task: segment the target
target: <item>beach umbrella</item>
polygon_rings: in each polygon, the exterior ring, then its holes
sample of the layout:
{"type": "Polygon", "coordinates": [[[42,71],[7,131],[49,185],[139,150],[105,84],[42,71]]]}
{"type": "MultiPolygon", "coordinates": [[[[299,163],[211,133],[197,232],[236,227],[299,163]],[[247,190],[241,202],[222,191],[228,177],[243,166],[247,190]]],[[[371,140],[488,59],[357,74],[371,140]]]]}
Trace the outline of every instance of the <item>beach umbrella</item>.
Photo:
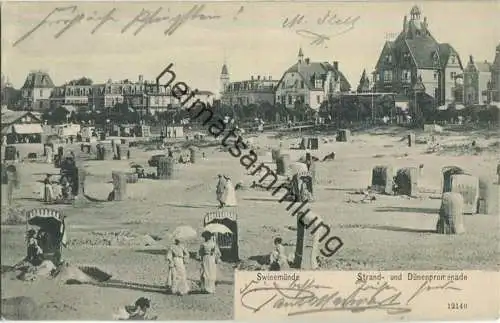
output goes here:
{"type": "Polygon", "coordinates": [[[172,236],[173,239],[180,239],[184,240],[193,238],[197,236],[197,232],[192,227],[188,226],[179,226],[173,231],[172,236]]]}
{"type": "Polygon", "coordinates": [[[224,234],[227,233],[232,233],[232,231],[226,226],[222,224],[215,223],[211,223],[204,227],[203,231],[205,232],[218,233],[224,234]]]}

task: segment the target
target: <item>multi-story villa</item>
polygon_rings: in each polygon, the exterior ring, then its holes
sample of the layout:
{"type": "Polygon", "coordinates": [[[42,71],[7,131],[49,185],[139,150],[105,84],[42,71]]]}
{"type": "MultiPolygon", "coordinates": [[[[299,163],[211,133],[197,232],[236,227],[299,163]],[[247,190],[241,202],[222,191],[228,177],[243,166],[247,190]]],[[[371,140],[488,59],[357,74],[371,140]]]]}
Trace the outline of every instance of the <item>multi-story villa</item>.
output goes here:
{"type": "Polygon", "coordinates": [[[275,97],[276,103],[284,105],[287,108],[294,108],[297,101],[306,105],[315,110],[318,110],[322,102],[326,100],[331,96],[345,92],[349,92],[351,87],[344,75],[339,71],[339,64],[336,60],[331,64],[327,62],[311,62],[309,58],[305,58],[301,48],[298,55],[298,62],[286,70],[276,87],[275,97]]]}
{"type": "Polygon", "coordinates": [[[24,84],[21,89],[22,102],[21,104],[22,108],[27,109],[31,109],[37,111],[49,109],[50,105],[50,98],[53,88],[55,87],[53,82],[47,72],[39,71],[31,71],[28,75],[24,84]]]}
{"type": "Polygon", "coordinates": [[[410,12],[410,18],[404,17],[403,29],[394,41],[387,41],[382,50],[373,73],[375,92],[393,92],[410,101],[414,94],[415,85],[421,80],[424,92],[435,99],[435,107],[453,102],[460,103],[455,96],[457,83],[455,79],[462,74],[463,68],[459,55],[451,45],[446,43],[439,43],[432,35],[428,27],[428,23],[426,18],[421,19],[421,10],[415,5],[410,12]]]}
{"type": "Polygon", "coordinates": [[[271,76],[267,77],[253,76],[248,80],[237,81],[231,83],[227,67],[225,63],[222,68],[220,79],[221,85],[221,101],[223,104],[231,106],[238,105],[260,104],[266,102],[274,105],[274,96],[275,87],[279,81],[273,80],[271,76]]]}

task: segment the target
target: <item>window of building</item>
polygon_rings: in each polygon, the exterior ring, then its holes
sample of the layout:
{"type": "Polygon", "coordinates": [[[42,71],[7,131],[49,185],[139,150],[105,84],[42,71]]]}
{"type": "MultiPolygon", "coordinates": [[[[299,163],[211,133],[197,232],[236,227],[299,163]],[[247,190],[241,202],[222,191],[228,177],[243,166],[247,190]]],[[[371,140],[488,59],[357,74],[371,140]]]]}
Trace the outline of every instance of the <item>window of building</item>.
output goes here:
{"type": "Polygon", "coordinates": [[[288,104],[293,104],[293,99],[291,95],[288,95],[288,104]]]}
{"type": "Polygon", "coordinates": [[[410,71],[408,70],[403,70],[402,73],[402,80],[406,82],[409,81],[410,81],[411,75],[410,71]]]}
{"type": "Polygon", "coordinates": [[[438,80],[438,72],[435,71],[433,75],[434,80],[438,80]]]}
{"type": "Polygon", "coordinates": [[[41,90],[39,91],[40,97],[43,97],[43,90],[41,90]]]}
{"type": "Polygon", "coordinates": [[[286,97],[287,96],[283,95],[281,97],[281,103],[284,104],[286,103],[286,97]]]}
{"type": "Polygon", "coordinates": [[[301,89],[304,89],[304,81],[301,81],[300,83],[301,85],[300,84],[301,89]]]}
{"type": "Polygon", "coordinates": [[[450,72],[450,77],[452,80],[455,79],[456,76],[456,72],[450,72]]]}
{"type": "Polygon", "coordinates": [[[321,88],[322,86],[322,81],[320,79],[316,79],[315,82],[315,88],[321,88]]]}
{"type": "Polygon", "coordinates": [[[387,55],[386,56],[386,62],[391,63],[392,63],[392,56],[393,55],[389,54],[387,55]]]}
{"type": "Polygon", "coordinates": [[[392,71],[384,71],[384,82],[391,82],[393,77],[392,71]]]}
{"type": "Polygon", "coordinates": [[[451,55],[450,60],[452,64],[455,64],[456,62],[456,56],[455,55],[451,55]]]}
{"type": "Polygon", "coordinates": [[[159,98],[157,95],[155,98],[155,104],[158,105],[159,105],[159,98]]]}
{"type": "Polygon", "coordinates": [[[321,96],[319,95],[317,95],[317,103],[320,104],[321,102],[321,96]]]}

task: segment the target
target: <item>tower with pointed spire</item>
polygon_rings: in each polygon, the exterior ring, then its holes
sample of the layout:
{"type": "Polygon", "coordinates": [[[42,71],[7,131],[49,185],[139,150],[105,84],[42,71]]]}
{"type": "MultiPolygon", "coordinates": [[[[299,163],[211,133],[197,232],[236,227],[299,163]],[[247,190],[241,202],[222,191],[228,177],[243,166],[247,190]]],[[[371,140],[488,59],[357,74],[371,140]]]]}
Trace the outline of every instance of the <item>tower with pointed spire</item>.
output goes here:
{"type": "Polygon", "coordinates": [[[298,57],[298,63],[302,63],[304,58],[304,56],[302,48],[299,48],[298,57]]]}
{"type": "Polygon", "coordinates": [[[222,67],[220,78],[220,94],[222,95],[226,90],[230,82],[230,79],[227,65],[224,63],[222,67]]]}
{"type": "Polygon", "coordinates": [[[495,57],[493,63],[491,67],[491,82],[492,96],[492,100],[496,102],[500,102],[500,44],[498,44],[496,48],[495,57]]]}

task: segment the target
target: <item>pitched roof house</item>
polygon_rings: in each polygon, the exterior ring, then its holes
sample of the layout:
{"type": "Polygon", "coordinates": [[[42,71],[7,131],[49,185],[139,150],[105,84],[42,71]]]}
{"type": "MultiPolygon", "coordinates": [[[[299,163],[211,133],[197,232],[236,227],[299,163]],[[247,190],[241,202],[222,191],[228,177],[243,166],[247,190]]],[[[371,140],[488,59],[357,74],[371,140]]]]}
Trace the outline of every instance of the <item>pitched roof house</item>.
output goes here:
{"type": "Polygon", "coordinates": [[[55,86],[53,82],[48,73],[41,71],[34,71],[29,73],[21,90],[23,105],[26,108],[30,108],[34,110],[41,110],[48,109],[50,106],[49,100],[51,95],[52,90],[55,86]]]}
{"type": "Polygon", "coordinates": [[[375,91],[380,92],[394,92],[405,96],[409,98],[413,96],[413,86],[421,76],[425,92],[436,100],[436,104],[454,101],[455,78],[461,74],[463,67],[457,51],[448,43],[439,43],[432,35],[428,27],[427,17],[421,18],[421,10],[415,5],[410,12],[410,18],[405,16],[403,22],[403,29],[394,41],[386,41],[376,64],[374,75],[375,91]]]}
{"type": "Polygon", "coordinates": [[[331,64],[328,62],[311,62],[309,58],[304,59],[302,49],[299,49],[298,62],[286,70],[276,87],[276,102],[284,105],[288,108],[292,108],[297,101],[308,105],[313,109],[317,110],[321,104],[328,96],[350,91],[351,86],[345,76],[339,69],[339,63],[336,61],[331,64]]]}

